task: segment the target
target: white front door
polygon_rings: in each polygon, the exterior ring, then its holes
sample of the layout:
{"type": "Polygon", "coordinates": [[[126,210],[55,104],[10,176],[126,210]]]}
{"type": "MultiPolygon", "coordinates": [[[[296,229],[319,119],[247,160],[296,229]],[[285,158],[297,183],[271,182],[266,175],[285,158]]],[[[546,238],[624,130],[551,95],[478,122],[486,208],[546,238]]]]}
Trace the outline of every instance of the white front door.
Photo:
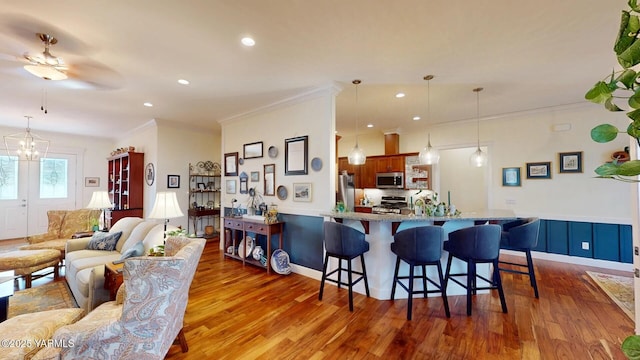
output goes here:
{"type": "Polygon", "coordinates": [[[76,208],[76,156],[71,154],[55,154],[49,153],[48,157],[39,161],[17,161],[16,157],[0,156],[0,239],[20,238],[25,236],[43,233],[47,232],[47,211],[52,209],[63,210],[76,208]]]}

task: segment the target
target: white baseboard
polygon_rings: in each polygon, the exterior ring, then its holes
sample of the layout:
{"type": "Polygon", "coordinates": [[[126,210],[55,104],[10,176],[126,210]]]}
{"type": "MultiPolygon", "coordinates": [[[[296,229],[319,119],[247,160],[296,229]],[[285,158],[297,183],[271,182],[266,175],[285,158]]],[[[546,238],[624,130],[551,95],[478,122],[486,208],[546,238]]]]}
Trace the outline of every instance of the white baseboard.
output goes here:
{"type": "MultiPolygon", "coordinates": [[[[619,262],[588,258],[541,252],[532,251],[532,258],[537,259],[546,260],[579,265],[590,266],[608,269],[633,272],[633,264],[623,263],[619,262]]],[[[524,253],[517,251],[501,250],[501,253],[511,255],[525,257],[524,253]]]]}

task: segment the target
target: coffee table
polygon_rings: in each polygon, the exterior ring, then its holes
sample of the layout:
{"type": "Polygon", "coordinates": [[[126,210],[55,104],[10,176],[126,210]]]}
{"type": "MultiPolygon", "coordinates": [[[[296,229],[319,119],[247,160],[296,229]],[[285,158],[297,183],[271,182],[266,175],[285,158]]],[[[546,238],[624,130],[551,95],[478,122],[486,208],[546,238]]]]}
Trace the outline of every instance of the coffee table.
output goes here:
{"type": "Polygon", "coordinates": [[[13,295],[14,291],[14,282],[15,276],[14,271],[10,271],[0,272],[0,323],[6,320],[8,315],[9,297],[13,295]]]}

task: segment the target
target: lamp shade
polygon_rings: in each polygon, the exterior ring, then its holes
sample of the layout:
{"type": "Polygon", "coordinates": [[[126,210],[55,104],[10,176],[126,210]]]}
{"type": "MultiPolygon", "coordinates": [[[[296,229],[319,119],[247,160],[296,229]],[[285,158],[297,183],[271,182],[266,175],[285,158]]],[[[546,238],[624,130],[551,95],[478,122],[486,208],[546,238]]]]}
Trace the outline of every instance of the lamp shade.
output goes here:
{"type": "Polygon", "coordinates": [[[155,203],[151,212],[148,218],[159,219],[166,219],[180,217],[184,215],[181,211],[179,206],[175,192],[158,192],[156,195],[155,203]]]}
{"type": "Polygon", "coordinates": [[[87,207],[89,209],[107,209],[113,206],[110,200],[108,191],[94,191],[91,199],[87,207]]]}

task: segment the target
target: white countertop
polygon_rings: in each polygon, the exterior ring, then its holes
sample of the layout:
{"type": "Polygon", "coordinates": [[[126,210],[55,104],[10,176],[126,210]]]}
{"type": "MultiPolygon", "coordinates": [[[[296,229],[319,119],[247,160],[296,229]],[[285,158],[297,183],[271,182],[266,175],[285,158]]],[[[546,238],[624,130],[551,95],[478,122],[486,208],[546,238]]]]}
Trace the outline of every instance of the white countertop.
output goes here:
{"type": "Polygon", "coordinates": [[[440,217],[426,216],[391,214],[375,214],[355,212],[333,212],[322,213],[319,215],[337,218],[348,219],[352,220],[401,222],[406,221],[433,221],[486,220],[504,220],[515,219],[517,218],[515,214],[512,210],[498,209],[488,209],[480,211],[463,213],[457,216],[444,216],[440,217]]]}

